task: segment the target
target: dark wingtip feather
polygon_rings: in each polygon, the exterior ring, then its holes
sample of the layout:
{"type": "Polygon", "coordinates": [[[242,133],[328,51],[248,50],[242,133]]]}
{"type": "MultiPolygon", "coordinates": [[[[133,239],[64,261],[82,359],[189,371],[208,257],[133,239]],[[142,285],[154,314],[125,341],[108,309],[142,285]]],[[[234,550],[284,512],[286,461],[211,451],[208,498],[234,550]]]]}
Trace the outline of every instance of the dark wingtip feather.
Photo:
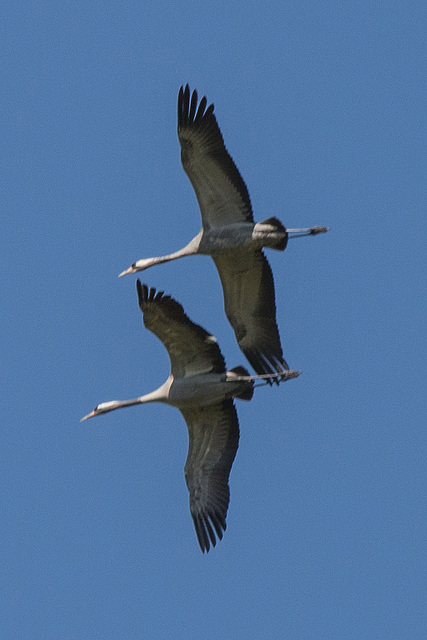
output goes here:
{"type": "Polygon", "coordinates": [[[157,291],[155,287],[151,287],[150,290],[146,284],[142,284],[138,278],[136,284],[137,289],[139,306],[142,311],[144,311],[146,307],[146,304],[154,301],[158,302],[162,300],[169,301],[173,304],[178,305],[182,310],[182,306],[174,300],[169,296],[165,296],[163,291],[157,291]]]}
{"type": "Polygon", "coordinates": [[[196,112],[198,99],[198,95],[197,90],[193,90],[193,92],[191,96],[190,107],[188,116],[188,120],[189,122],[193,122],[196,112]]]}
{"type": "Polygon", "coordinates": [[[207,514],[206,513],[198,514],[192,514],[193,521],[197,537],[202,553],[209,552],[210,548],[216,546],[217,540],[222,540],[226,526],[225,518],[219,513],[215,512],[207,514]]]}
{"type": "Polygon", "coordinates": [[[148,289],[147,285],[143,284],[141,284],[141,280],[137,279],[136,284],[138,299],[139,306],[142,311],[143,307],[143,304],[146,302],[148,293],[148,289]]]}
{"type": "Polygon", "coordinates": [[[201,515],[193,515],[193,521],[196,533],[198,539],[199,545],[203,553],[209,552],[210,548],[210,544],[208,535],[206,530],[201,515]]]}
{"type": "Polygon", "coordinates": [[[181,86],[178,97],[178,128],[185,126],[187,124],[188,112],[190,93],[189,85],[186,83],[185,87],[181,86]]]}
{"type": "MultiPolygon", "coordinates": [[[[284,370],[288,370],[290,369],[288,364],[282,355],[279,357],[272,354],[264,353],[256,349],[252,348],[250,349],[242,349],[245,356],[257,374],[260,375],[278,373],[284,370]]],[[[278,379],[267,379],[268,384],[279,383],[278,379]]]]}
{"type": "MultiPolygon", "coordinates": [[[[194,120],[197,121],[202,119],[206,108],[207,103],[207,99],[205,95],[201,100],[195,117],[194,120]]],[[[195,90],[193,93],[193,98],[195,93],[197,99],[197,94],[195,90]]]]}
{"type": "Polygon", "coordinates": [[[214,110],[214,104],[210,104],[207,108],[207,100],[206,96],[203,96],[198,106],[198,91],[194,89],[191,95],[189,84],[186,84],[185,87],[181,86],[178,95],[178,129],[199,122],[212,114],[214,110]]]}
{"type": "Polygon", "coordinates": [[[214,527],[219,540],[222,540],[224,532],[226,529],[226,523],[224,517],[220,516],[222,515],[216,512],[214,512],[210,514],[210,519],[214,527]]]}

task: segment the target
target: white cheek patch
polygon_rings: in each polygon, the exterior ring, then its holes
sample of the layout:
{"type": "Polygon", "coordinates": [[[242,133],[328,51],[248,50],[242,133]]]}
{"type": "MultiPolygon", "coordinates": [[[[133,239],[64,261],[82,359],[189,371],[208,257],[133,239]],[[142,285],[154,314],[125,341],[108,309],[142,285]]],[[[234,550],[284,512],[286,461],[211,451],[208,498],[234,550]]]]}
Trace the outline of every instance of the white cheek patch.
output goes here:
{"type": "Polygon", "coordinates": [[[104,411],[113,407],[117,405],[118,403],[118,401],[114,400],[115,401],[111,401],[99,404],[96,408],[95,411],[104,411]]]}

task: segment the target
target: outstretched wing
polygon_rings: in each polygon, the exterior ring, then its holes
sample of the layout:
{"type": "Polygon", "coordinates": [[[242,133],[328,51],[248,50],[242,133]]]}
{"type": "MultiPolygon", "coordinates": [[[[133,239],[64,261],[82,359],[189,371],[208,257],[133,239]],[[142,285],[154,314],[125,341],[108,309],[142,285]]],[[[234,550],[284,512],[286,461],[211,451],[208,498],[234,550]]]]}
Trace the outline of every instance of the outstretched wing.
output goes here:
{"type": "Polygon", "coordinates": [[[239,428],[237,414],[232,399],[227,399],[218,403],[195,408],[181,410],[188,427],[189,437],[189,448],[185,468],[185,477],[190,496],[190,510],[198,539],[202,552],[209,551],[211,545],[216,546],[216,538],[221,540],[226,527],[226,518],[230,496],[228,480],[231,468],[238,448],[239,436],[239,428]]]}
{"type": "Polygon", "coordinates": [[[201,327],[190,320],[179,303],[162,292],[158,292],[153,288],[149,289],[137,279],[137,289],[140,308],[143,314],[144,325],[158,337],[164,345],[168,352],[171,364],[171,372],[176,379],[202,373],[222,373],[226,371],[225,362],[215,338],[201,327]]]}
{"type": "Polygon", "coordinates": [[[253,222],[253,216],[249,194],[246,185],[226,148],[214,112],[214,105],[207,106],[206,96],[202,98],[197,109],[198,95],[194,89],[190,101],[190,90],[188,84],[180,89],[178,99],[178,135],[181,147],[181,159],[183,167],[189,178],[195,191],[201,212],[202,222],[205,227],[221,226],[237,222],[253,222]]]}
{"type": "Polygon", "coordinates": [[[262,251],[237,249],[232,252],[225,252],[212,256],[220,276],[223,289],[225,311],[228,319],[234,330],[239,346],[257,374],[263,374],[279,372],[289,368],[283,355],[276,319],[275,292],[272,272],[269,264],[262,251]]]}

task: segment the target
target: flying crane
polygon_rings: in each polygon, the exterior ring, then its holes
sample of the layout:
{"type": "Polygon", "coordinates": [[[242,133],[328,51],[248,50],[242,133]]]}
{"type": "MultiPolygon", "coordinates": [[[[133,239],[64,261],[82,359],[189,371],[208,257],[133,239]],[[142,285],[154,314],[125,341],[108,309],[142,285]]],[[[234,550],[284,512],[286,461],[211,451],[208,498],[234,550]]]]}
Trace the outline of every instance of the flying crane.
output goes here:
{"type": "MultiPolygon", "coordinates": [[[[155,402],[165,403],[178,408],[183,416],[187,425],[189,437],[189,449],[184,472],[189,493],[190,509],[201,551],[208,552],[211,545],[215,547],[217,539],[222,539],[226,526],[226,518],[229,501],[229,475],[237,451],[239,439],[239,423],[233,399],[251,400],[254,390],[254,380],[267,379],[267,375],[251,376],[242,366],[226,371],[225,362],[215,337],[190,320],[179,303],[169,296],[143,285],[137,280],[138,299],[145,326],[161,340],[169,354],[171,370],[166,382],[154,391],[131,400],[103,402],[90,413],[83,417],[82,421],[118,409],[134,405],[155,402]]],[[[288,370],[274,373],[273,377],[279,381],[285,381],[297,377],[301,372],[288,370]]]]}
{"type": "Polygon", "coordinates": [[[325,227],[313,227],[309,229],[287,229],[275,216],[255,224],[247,187],[225,146],[214,112],[214,104],[207,106],[207,99],[203,96],[198,106],[198,95],[195,89],[191,96],[188,84],[180,89],[178,99],[178,135],[181,148],[182,165],[190,180],[196,194],[201,213],[202,227],[199,233],[183,248],[169,255],[138,260],[118,277],[144,270],[152,266],[196,254],[210,255],[214,261],[222,284],[226,317],[232,326],[240,348],[254,369],[259,374],[274,374],[289,368],[283,354],[276,318],[275,292],[272,271],[262,249],[266,247],[282,251],[286,248],[289,238],[322,233],[329,230],[325,227]]]}

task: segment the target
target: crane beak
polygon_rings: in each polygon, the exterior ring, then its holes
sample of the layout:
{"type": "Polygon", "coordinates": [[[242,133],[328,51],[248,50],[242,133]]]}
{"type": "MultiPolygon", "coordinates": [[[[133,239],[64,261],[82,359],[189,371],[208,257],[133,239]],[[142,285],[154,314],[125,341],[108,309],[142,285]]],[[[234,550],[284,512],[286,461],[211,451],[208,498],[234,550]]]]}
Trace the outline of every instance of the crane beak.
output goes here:
{"type": "Polygon", "coordinates": [[[82,422],[97,415],[96,411],[94,410],[85,416],[81,418],[80,422],[82,422]]]}
{"type": "Polygon", "coordinates": [[[119,278],[126,275],[134,273],[136,273],[136,271],[132,264],[132,266],[122,272],[118,275],[119,278]]]}

